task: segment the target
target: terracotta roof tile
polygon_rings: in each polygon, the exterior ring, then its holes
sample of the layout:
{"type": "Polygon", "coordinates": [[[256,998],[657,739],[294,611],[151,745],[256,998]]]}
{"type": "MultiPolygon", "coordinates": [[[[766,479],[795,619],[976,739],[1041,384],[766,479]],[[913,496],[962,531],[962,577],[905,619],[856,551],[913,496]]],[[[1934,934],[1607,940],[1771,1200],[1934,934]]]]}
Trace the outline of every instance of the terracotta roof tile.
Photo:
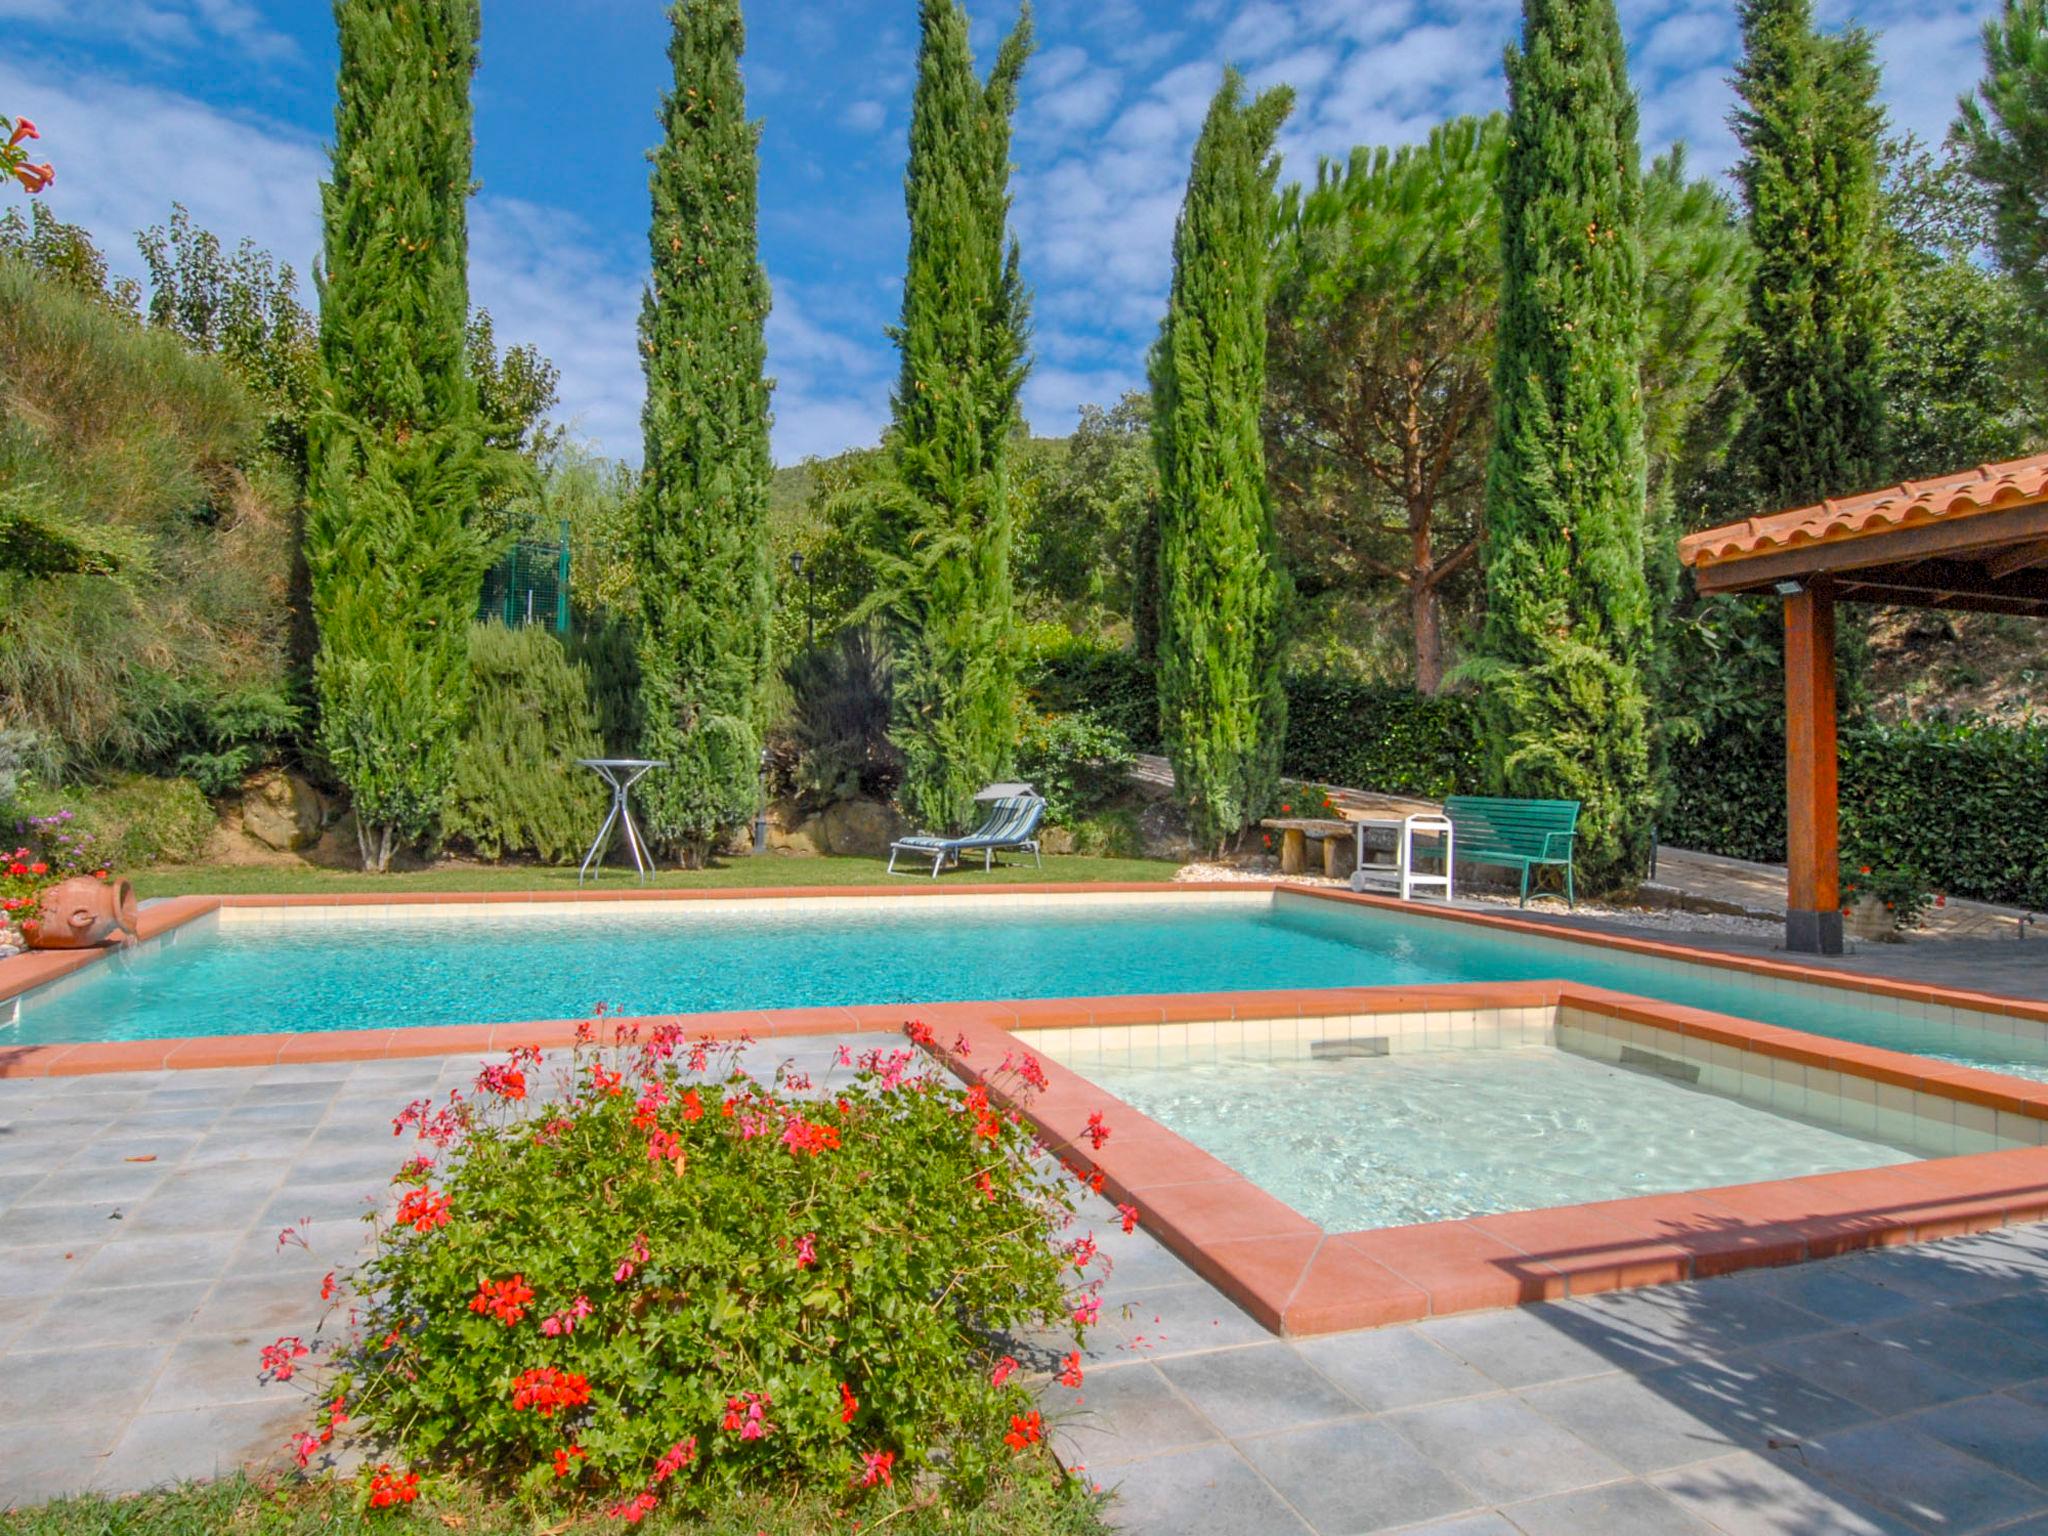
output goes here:
{"type": "Polygon", "coordinates": [[[1680,541],[1680,559],[1687,566],[1711,565],[1793,547],[1844,541],[1900,528],[2006,509],[2012,506],[2048,500],[2048,453],[1935,479],[1919,481],[1758,518],[1687,536],[1680,541]]]}

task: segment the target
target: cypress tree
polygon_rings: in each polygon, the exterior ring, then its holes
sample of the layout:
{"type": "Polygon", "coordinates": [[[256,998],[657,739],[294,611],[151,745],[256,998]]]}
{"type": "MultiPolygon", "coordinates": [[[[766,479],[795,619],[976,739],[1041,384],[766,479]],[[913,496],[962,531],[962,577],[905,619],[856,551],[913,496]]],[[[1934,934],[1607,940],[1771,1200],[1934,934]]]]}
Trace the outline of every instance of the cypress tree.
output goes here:
{"type": "Polygon", "coordinates": [[[1017,685],[1011,574],[1013,441],[1019,429],[1029,310],[1015,242],[1008,237],[1010,132],[1020,76],[1033,44],[1029,5],[1001,47],[985,83],[975,75],[967,15],[959,0],[921,0],[922,35],[905,186],[910,235],[901,322],[894,333],[902,357],[890,449],[897,483],[878,512],[874,556],[894,652],[894,737],[905,759],[901,800],[921,825],[950,832],[970,821],[975,791],[1009,770],[1017,738],[1017,685]]]}
{"type": "Polygon", "coordinates": [[[469,93],[481,28],[478,0],[335,0],[340,57],[331,180],[322,186],[325,239],[319,282],[323,383],[309,433],[309,503],[305,543],[319,647],[314,669],[320,748],[352,796],[364,867],[383,870],[400,843],[429,833],[445,800],[468,689],[467,638],[478,595],[483,556],[465,521],[479,494],[482,442],[475,392],[465,366],[464,339],[468,315],[466,203],[471,189],[472,117],[469,93]]]}
{"type": "Polygon", "coordinates": [[[1162,735],[1197,839],[1219,846],[1265,811],[1276,787],[1285,727],[1279,628],[1286,584],[1276,547],[1261,420],[1265,394],[1268,244],[1275,217],[1275,139],[1292,106],[1292,92],[1278,87],[1245,102],[1243,80],[1228,70],[1201,131],[1175,236],[1173,277],[1167,314],[1150,362],[1160,489],[1157,542],[1159,691],[1162,735]]]}
{"type": "Polygon", "coordinates": [[[1858,28],[1824,37],[1814,27],[1810,0],[1744,0],[1741,11],[1745,50],[1734,79],[1741,104],[1730,119],[1744,153],[1737,170],[1757,259],[1749,291],[1749,327],[1741,347],[1742,373],[1752,404],[1739,454],[1761,513],[1869,489],[1887,476],[1881,375],[1887,300],[1879,159],[1883,114],[1876,101],[1878,77],[1870,36],[1858,28]]]}
{"type": "Polygon", "coordinates": [[[2002,270],[2016,282],[2032,314],[2037,348],[2048,338],[2048,0],[2006,0],[2000,15],[1984,23],[1982,35],[1985,73],[1975,92],[1961,98],[1953,133],[1969,171],[1988,196],[1991,206],[1990,244],[2002,270]]]}
{"type": "Polygon", "coordinates": [[[641,610],[639,642],[644,755],[670,764],[647,779],[641,800],[651,841],[693,866],[755,809],[770,606],[766,521],[771,470],[764,328],[771,297],[757,246],[757,123],[748,120],[740,68],[746,33],[738,0],[677,0],[670,47],[674,84],[662,102],[664,138],[652,157],[651,287],[643,301],[640,334],[646,380],[644,482],[638,509],[636,549],[641,610]]]}
{"type": "Polygon", "coordinates": [[[1645,420],[1640,381],[1644,280],[1636,100],[1626,81],[1624,45],[1612,0],[1525,0],[1523,46],[1508,50],[1509,142],[1502,178],[1503,288],[1495,375],[1496,431],[1487,484],[1487,616],[1472,673],[1483,685],[1480,709],[1488,776],[1498,794],[1581,801],[1578,872],[1598,889],[1637,875],[1647,859],[1650,797],[1646,704],[1641,673],[1650,620],[1644,564],[1645,420]]]}

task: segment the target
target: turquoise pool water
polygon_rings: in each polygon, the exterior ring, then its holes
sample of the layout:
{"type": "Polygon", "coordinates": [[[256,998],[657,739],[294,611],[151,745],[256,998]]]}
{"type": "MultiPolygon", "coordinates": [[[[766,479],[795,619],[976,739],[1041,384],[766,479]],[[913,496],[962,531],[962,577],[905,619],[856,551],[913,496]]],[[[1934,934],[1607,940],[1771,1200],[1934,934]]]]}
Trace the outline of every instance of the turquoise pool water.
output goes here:
{"type": "Polygon", "coordinates": [[[1776,989],[1712,967],[1668,966],[1562,941],[1515,940],[1463,925],[1285,897],[1272,901],[1094,903],[1068,911],[989,905],[718,912],[599,908],[564,916],[338,918],[290,925],[192,925],[172,944],[104,962],[48,998],[27,997],[17,1023],[0,1029],[0,1045],[586,1017],[598,1003],[634,1015],[779,1007],[1565,978],[1842,1038],[2048,1078],[2048,1047],[1913,1021],[1832,988],[1776,989]]]}
{"type": "Polygon", "coordinates": [[[1269,1061],[1225,1058],[1163,1066],[1092,1064],[1082,1069],[1091,1080],[1201,1147],[1329,1231],[1354,1231],[1914,1162],[1916,1153],[1559,1050],[1532,1048],[1432,1052],[1363,1059],[1269,1061]]]}

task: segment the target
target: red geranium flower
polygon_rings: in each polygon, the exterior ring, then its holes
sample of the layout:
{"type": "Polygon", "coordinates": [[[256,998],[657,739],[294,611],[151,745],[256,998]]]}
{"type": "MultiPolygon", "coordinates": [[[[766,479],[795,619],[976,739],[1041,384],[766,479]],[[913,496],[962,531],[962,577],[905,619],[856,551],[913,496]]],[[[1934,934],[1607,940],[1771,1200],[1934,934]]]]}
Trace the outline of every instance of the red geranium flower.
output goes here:
{"type": "Polygon", "coordinates": [[[1025,1415],[1011,1417],[1011,1427],[1005,1436],[1005,1441],[1013,1451],[1020,1452],[1029,1446],[1040,1442],[1042,1435],[1042,1423],[1040,1413],[1035,1409],[1025,1415]]]}
{"type": "Polygon", "coordinates": [[[418,1495],[419,1473],[407,1472],[402,1475],[394,1474],[388,1464],[380,1464],[372,1477],[370,1487],[370,1505],[374,1510],[414,1502],[418,1495]]]}

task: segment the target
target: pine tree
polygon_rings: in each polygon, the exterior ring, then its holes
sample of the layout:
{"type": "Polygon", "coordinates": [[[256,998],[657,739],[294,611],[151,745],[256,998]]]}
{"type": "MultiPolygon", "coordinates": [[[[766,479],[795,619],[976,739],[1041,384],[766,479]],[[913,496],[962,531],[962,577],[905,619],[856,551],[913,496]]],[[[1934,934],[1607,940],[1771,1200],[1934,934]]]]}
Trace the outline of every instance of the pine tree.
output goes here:
{"type": "Polygon", "coordinates": [[[1970,173],[1989,194],[1992,207],[1991,246],[2002,269],[2017,283],[2033,315],[2037,349],[2048,350],[2048,267],[2048,0],[2006,0],[2001,16],[1986,23],[1983,30],[1984,77],[1976,93],[1962,98],[1953,136],[1964,152],[1970,173]]]}
{"type": "Polygon", "coordinates": [[[1292,105],[1292,92],[1278,87],[1246,102],[1242,78],[1230,70],[1214,99],[1199,137],[1174,242],[1174,267],[1168,311],[1151,358],[1155,443],[1161,483],[1158,523],[1158,672],[1162,735],[1197,839],[1218,847],[1265,811],[1275,792],[1285,729],[1280,633],[1286,581],[1278,559],[1261,424],[1266,375],[1268,243],[1276,212],[1274,141],[1292,105]]]}
{"type": "Polygon", "coordinates": [[[479,0],[335,0],[340,56],[331,180],[322,186],[325,242],[319,281],[323,383],[309,431],[309,506],[305,543],[319,646],[314,675],[320,748],[352,796],[364,867],[383,870],[399,845],[431,831],[447,793],[468,687],[467,638],[477,599],[483,557],[465,519],[477,500],[482,448],[475,394],[463,357],[468,312],[466,203],[471,190],[472,116],[469,94],[480,33],[479,0]]]}
{"type": "Polygon", "coordinates": [[[1734,79],[1741,104],[1731,119],[1744,154],[1736,170],[1757,258],[1749,293],[1749,325],[1740,353],[1751,408],[1739,453],[1760,513],[1869,489],[1888,475],[1881,380],[1887,305],[1879,146],[1883,117],[1875,98],[1879,79],[1869,35],[1856,28],[1825,37],[1814,28],[1811,0],[1744,0],[1741,11],[1745,50],[1734,79]]]}
{"type": "Polygon", "coordinates": [[[1021,73],[1033,45],[1029,6],[1001,47],[985,83],[975,76],[966,12],[958,0],[921,0],[922,37],[905,182],[910,238],[901,323],[894,333],[902,357],[890,448],[897,482],[876,512],[873,556],[894,652],[896,740],[904,758],[903,804],[923,826],[956,831],[972,817],[975,791],[1009,770],[1017,736],[1017,687],[1011,571],[1013,439],[1019,430],[1029,306],[1016,245],[1008,236],[1010,131],[1021,73]]]}
{"type": "Polygon", "coordinates": [[[1484,685],[1480,708],[1489,779],[1498,794],[1581,801],[1578,870],[1596,889],[1636,876],[1646,863],[1650,799],[1646,706],[1641,673],[1650,620],[1644,563],[1645,423],[1640,377],[1644,343],[1642,207],[1636,100],[1626,81],[1624,45],[1612,0],[1525,0],[1523,46],[1508,51],[1509,143],[1503,176],[1503,294],[1495,377],[1496,433],[1487,486],[1487,617],[1471,674],[1484,685]]]}
{"type": "Polygon", "coordinates": [[[770,604],[766,520],[771,465],[764,329],[770,298],[757,244],[758,125],[747,118],[740,64],[746,34],[738,0],[677,0],[670,50],[675,84],[663,101],[664,143],[652,154],[651,288],[643,303],[640,333],[648,391],[644,412],[645,464],[636,543],[641,615],[639,644],[645,756],[670,764],[646,779],[641,798],[652,842],[693,866],[755,810],[770,604]]]}

